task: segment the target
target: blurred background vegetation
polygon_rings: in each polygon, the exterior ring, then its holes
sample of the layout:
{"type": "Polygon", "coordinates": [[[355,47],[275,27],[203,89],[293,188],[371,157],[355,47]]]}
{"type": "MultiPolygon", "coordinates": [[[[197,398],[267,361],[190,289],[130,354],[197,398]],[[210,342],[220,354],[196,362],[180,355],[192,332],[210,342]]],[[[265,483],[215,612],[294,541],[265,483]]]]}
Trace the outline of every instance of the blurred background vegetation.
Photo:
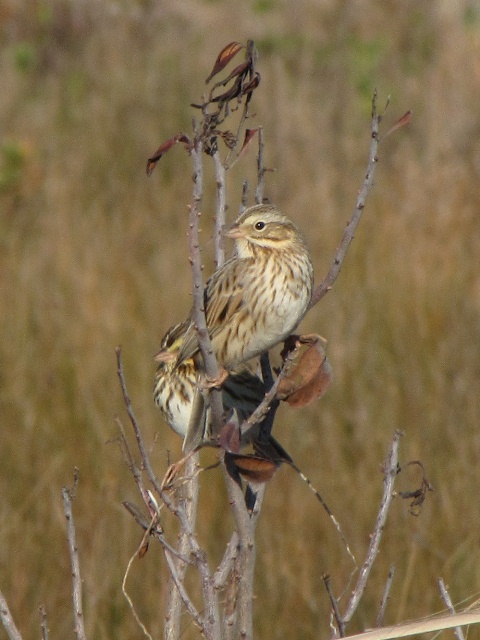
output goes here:
{"type": "MultiPolygon", "coordinates": [[[[140,632],[120,591],[125,566],[142,535],[120,503],[137,495],[119,451],[114,416],[125,416],[116,374],[115,347],[122,344],[127,383],[159,474],[166,468],[166,450],[178,457],[181,442],[161,421],[151,401],[153,355],[166,328],[187,314],[190,304],[190,276],[186,253],[186,208],[191,196],[191,164],[181,147],[171,150],[148,180],[144,163],[160,142],[181,130],[190,130],[191,102],[198,100],[218,51],[231,40],[256,40],[262,81],[254,99],[255,121],[265,128],[265,163],[276,171],[267,175],[266,195],[307,231],[318,281],[326,271],[362,183],[369,147],[371,94],[377,86],[381,104],[391,97],[384,130],[409,108],[414,122],[382,143],[377,178],[359,230],[334,289],[303,322],[301,329],[326,336],[335,380],[325,398],[308,408],[294,411],[282,406],[274,433],[321,492],[342,524],[359,560],[366,549],[382,489],[381,465],[395,429],[402,429],[401,460],[422,459],[434,488],[418,518],[410,515],[406,501],[396,500],[363,604],[349,632],[373,625],[390,564],[397,569],[385,623],[428,615],[443,608],[435,581],[442,575],[455,602],[471,603],[480,593],[480,219],[480,3],[476,0],[337,1],[237,0],[31,0],[0,0],[0,336],[0,586],[26,639],[39,637],[38,605],[45,604],[52,638],[71,637],[70,573],[60,492],[79,466],[81,482],[74,506],[85,592],[88,638],[139,638],[140,632]]],[[[255,626],[259,638],[314,638],[328,635],[329,605],[321,577],[327,571],[337,594],[346,586],[351,564],[332,526],[308,489],[290,469],[283,467],[269,484],[258,533],[255,626]]],[[[140,616],[155,637],[161,637],[166,573],[156,544],[144,559],[135,563],[128,585],[140,616]]],[[[215,558],[231,525],[219,470],[202,475],[200,534],[215,558]]],[[[229,177],[230,216],[237,212],[243,178],[254,173],[254,146],[229,177]]],[[[207,172],[204,239],[208,243],[214,184],[207,172]]],[[[199,635],[186,618],[185,638],[199,635]]],[[[413,470],[404,488],[419,484],[413,470]]],[[[207,250],[206,270],[213,268],[207,250]]]]}

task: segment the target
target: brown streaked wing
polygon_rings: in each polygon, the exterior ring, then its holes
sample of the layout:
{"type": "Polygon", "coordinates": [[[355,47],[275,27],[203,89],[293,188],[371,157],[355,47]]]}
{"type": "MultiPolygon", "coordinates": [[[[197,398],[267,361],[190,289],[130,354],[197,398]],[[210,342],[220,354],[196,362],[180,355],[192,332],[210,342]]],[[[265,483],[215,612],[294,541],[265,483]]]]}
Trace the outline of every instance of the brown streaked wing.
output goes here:
{"type": "MultiPolygon", "coordinates": [[[[211,340],[215,339],[226,326],[230,324],[236,315],[244,306],[244,281],[243,274],[253,261],[252,259],[244,259],[232,258],[211,276],[206,285],[206,292],[205,309],[207,326],[211,340]]],[[[184,340],[178,356],[177,365],[195,355],[198,351],[198,345],[196,331],[192,321],[186,332],[184,340]]]]}

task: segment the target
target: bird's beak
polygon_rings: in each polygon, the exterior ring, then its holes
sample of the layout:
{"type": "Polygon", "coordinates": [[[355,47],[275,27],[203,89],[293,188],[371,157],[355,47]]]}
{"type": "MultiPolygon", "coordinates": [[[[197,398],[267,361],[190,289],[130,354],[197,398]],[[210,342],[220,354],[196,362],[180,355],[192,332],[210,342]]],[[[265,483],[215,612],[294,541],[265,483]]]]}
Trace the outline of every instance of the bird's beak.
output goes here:
{"type": "Polygon", "coordinates": [[[226,237],[232,239],[236,239],[240,238],[245,237],[245,234],[243,230],[237,225],[233,225],[228,229],[223,232],[224,237],[226,237]]]}
{"type": "Polygon", "coordinates": [[[153,358],[155,362],[164,363],[172,362],[172,361],[176,359],[177,355],[178,352],[173,352],[166,349],[162,349],[153,358]]]}

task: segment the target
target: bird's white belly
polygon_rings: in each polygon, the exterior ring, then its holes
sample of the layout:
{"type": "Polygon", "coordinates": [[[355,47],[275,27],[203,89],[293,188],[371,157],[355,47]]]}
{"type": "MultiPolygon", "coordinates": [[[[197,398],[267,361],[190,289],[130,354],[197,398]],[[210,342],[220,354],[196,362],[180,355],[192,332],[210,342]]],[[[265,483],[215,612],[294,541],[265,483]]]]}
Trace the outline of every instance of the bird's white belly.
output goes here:
{"type": "Polygon", "coordinates": [[[273,299],[269,303],[265,302],[266,306],[265,329],[264,327],[263,338],[267,349],[285,339],[294,331],[305,312],[309,301],[308,292],[301,292],[297,295],[286,289],[277,292],[273,299]]]}

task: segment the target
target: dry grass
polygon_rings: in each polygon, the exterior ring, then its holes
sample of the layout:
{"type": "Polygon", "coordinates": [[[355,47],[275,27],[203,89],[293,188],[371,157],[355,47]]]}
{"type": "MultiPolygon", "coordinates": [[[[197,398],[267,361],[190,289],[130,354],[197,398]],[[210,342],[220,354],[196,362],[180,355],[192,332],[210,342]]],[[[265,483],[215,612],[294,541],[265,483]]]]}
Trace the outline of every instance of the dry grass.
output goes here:
{"type": "MultiPolygon", "coordinates": [[[[189,273],[184,251],[191,168],[181,149],[172,150],[149,181],[144,176],[145,159],[161,140],[189,126],[189,102],[198,97],[214,57],[223,44],[252,37],[258,42],[263,82],[256,100],[257,119],[265,126],[266,162],[278,171],[268,177],[267,195],[308,231],[318,277],[325,271],[361,184],[368,146],[370,96],[375,85],[384,99],[391,94],[390,122],[411,107],[414,125],[383,142],[376,186],[336,287],[305,321],[302,329],[320,331],[327,339],[336,380],[326,397],[314,407],[298,411],[281,410],[275,433],[320,490],[341,521],[359,558],[366,547],[381,489],[380,465],[394,429],[403,429],[402,459],[422,459],[435,489],[417,519],[400,500],[393,507],[379,558],[362,608],[350,631],[372,625],[390,563],[398,567],[386,623],[429,614],[442,608],[435,581],[443,575],[455,603],[480,593],[478,488],[480,484],[480,224],[480,153],[478,120],[480,20],[474,3],[367,2],[261,1],[108,2],[55,0],[35,3],[26,15],[19,0],[0,0],[1,35],[0,284],[0,411],[0,586],[26,639],[39,636],[37,606],[46,605],[52,638],[71,635],[70,579],[60,492],[78,465],[82,481],[75,508],[85,586],[87,631],[90,638],[140,637],[120,590],[123,571],[141,534],[119,505],[135,491],[115,443],[114,415],[124,413],[115,372],[115,346],[122,343],[129,390],[149,441],[158,435],[153,457],[161,472],[167,447],[178,453],[179,442],[164,426],[151,403],[152,357],[163,331],[189,309],[189,273]]],[[[343,588],[351,566],[330,524],[302,482],[286,467],[270,483],[258,533],[257,637],[306,638],[328,633],[328,604],[320,574],[329,572],[337,593],[343,588]]],[[[135,566],[128,586],[142,617],[157,638],[161,636],[165,572],[155,547],[135,566]]],[[[226,534],[225,503],[220,474],[213,471],[202,482],[214,487],[202,499],[201,532],[213,554],[226,534]]],[[[241,181],[253,163],[247,156],[231,176],[229,199],[233,212],[239,201],[241,181]]],[[[214,192],[208,189],[205,211],[214,192]]]]}

